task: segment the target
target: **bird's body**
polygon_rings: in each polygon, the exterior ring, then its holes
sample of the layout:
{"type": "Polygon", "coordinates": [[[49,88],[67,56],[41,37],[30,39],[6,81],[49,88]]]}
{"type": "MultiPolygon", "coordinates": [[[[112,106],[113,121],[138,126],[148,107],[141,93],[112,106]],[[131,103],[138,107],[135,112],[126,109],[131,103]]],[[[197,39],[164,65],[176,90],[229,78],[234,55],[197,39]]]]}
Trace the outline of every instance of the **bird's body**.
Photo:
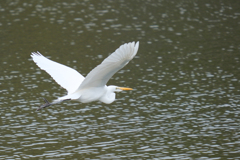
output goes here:
{"type": "Polygon", "coordinates": [[[130,43],[126,43],[118,48],[115,52],[110,55],[99,65],[92,70],[85,78],[79,73],[75,70],[71,68],[61,64],[53,61],[45,57],[37,51],[37,53],[33,52],[31,56],[33,60],[41,69],[46,71],[57,83],[68,91],[68,94],[55,100],[51,104],[45,99],[46,104],[42,105],[39,109],[44,108],[56,103],[59,103],[66,100],[76,100],[81,102],[86,103],[99,100],[104,103],[108,104],[112,103],[115,99],[115,92],[119,92],[123,90],[132,90],[131,88],[127,88],[115,86],[109,85],[111,86],[106,86],[106,84],[111,77],[119,70],[125,66],[136,54],[139,46],[139,42],[134,42],[130,43]]]}

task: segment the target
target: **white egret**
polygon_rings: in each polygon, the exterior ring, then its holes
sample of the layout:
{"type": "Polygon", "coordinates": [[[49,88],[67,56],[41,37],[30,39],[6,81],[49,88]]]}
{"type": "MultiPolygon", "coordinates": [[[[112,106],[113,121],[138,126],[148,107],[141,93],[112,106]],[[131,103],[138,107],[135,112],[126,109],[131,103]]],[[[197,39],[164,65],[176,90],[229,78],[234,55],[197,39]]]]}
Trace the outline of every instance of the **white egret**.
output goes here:
{"type": "Polygon", "coordinates": [[[128,88],[115,86],[111,85],[106,87],[106,84],[113,75],[127,64],[136,54],[138,50],[139,46],[139,42],[135,43],[134,41],[130,43],[126,43],[120,46],[115,52],[110,55],[99,65],[92,70],[88,74],[85,78],[79,73],[76,70],[59,63],[53,61],[45,57],[41,53],[32,52],[31,56],[33,60],[41,69],[46,71],[59,85],[66,89],[68,93],[64,96],[57,99],[50,103],[44,98],[45,104],[41,105],[37,110],[41,109],[60,102],[68,100],[76,100],[85,103],[99,100],[100,101],[108,104],[112,103],[115,99],[115,92],[119,92],[125,90],[132,90],[132,88],[128,88]]]}

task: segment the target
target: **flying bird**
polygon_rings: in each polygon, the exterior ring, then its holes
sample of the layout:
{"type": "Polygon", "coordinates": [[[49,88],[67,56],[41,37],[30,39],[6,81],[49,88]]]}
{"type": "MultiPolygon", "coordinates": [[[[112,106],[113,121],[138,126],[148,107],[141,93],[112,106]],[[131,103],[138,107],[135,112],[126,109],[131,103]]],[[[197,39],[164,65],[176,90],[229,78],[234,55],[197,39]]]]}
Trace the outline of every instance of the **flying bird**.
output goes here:
{"type": "Polygon", "coordinates": [[[139,46],[139,42],[133,42],[129,43],[126,43],[122,45],[117,49],[110,55],[105,59],[104,59],[102,63],[97,66],[88,73],[86,77],[83,76],[78,72],[74,69],[64,65],[51,60],[45,57],[39,52],[32,52],[31,56],[33,60],[39,68],[46,71],[59,85],[67,90],[67,95],[58,98],[50,103],[49,101],[44,98],[45,104],[41,105],[37,110],[50,106],[54,104],[69,100],[75,100],[84,103],[95,101],[100,101],[104,103],[109,104],[115,100],[116,94],[115,92],[120,92],[124,90],[132,90],[132,88],[121,87],[112,85],[106,85],[110,78],[118,71],[128,64],[129,61],[132,60],[137,53],[139,46]]]}

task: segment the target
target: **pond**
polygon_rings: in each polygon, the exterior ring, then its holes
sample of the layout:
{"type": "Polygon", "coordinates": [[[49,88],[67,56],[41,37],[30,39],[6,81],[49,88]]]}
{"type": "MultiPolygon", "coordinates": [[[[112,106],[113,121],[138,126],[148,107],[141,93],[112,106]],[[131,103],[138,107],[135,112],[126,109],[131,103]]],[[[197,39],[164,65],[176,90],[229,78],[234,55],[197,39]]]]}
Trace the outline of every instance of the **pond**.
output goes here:
{"type": "Polygon", "coordinates": [[[1,37],[0,48],[1,61],[0,74],[0,101],[1,109],[0,132],[0,159],[215,159],[240,159],[240,73],[240,26],[240,2],[232,0],[212,1],[176,1],[160,0],[110,1],[76,0],[66,1],[62,0],[50,1],[13,1],[0,1],[0,33],[1,37]],[[65,90],[58,85],[46,72],[39,69],[31,59],[30,54],[37,51],[54,61],[64,64],[75,69],[85,76],[121,45],[133,41],[140,41],[139,50],[136,57],[126,66],[111,78],[107,85],[114,85],[135,88],[132,91],[117,93],[117,100],[111,104],[105,104],[100,102],[84,103],[69,101],[46,108],[40,111],[35,110],[44,102],[43,97],[50,101],[66,94],[65,90]]]}

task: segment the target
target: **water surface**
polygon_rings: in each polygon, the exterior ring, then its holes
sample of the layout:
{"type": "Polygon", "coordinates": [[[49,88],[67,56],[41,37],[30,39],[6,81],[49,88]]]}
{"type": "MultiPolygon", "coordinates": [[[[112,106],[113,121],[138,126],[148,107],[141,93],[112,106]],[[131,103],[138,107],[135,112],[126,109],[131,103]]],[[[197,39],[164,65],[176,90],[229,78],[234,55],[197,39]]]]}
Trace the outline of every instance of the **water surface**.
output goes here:
{"type": "Polygon", "coordinates": [[[240,159],[240,128],[239,89],[240,75],[239,52],[240,30],[239,25],[240,19],[239,2],[231,0],[215,1],[169,1],[165,0],[153,1],[94,1],[90,0],[78,1],[25,1],[0,1],[0,33],[1,37],[0,48],[1,60],[0,74],[0,101],[1,107],[0,134],[0,158],[5,159],[240,159]],[[105,58],[122,44],[130,41],[140,41],[140,47],[137,56],[124,68],[111,79],[108,84],[131,87],[136,90],[117,94],[117,100],[113,103],[108,105],[98,102],[83,104],[76,102],[66,102],[35,112],[39,105],[43,103],[42,97],[52,100],[66,93],[48,74],[38,68],[30,58],[30,53],[37,50],[49,58],[78,70],[84,76],[105,58]]]}

